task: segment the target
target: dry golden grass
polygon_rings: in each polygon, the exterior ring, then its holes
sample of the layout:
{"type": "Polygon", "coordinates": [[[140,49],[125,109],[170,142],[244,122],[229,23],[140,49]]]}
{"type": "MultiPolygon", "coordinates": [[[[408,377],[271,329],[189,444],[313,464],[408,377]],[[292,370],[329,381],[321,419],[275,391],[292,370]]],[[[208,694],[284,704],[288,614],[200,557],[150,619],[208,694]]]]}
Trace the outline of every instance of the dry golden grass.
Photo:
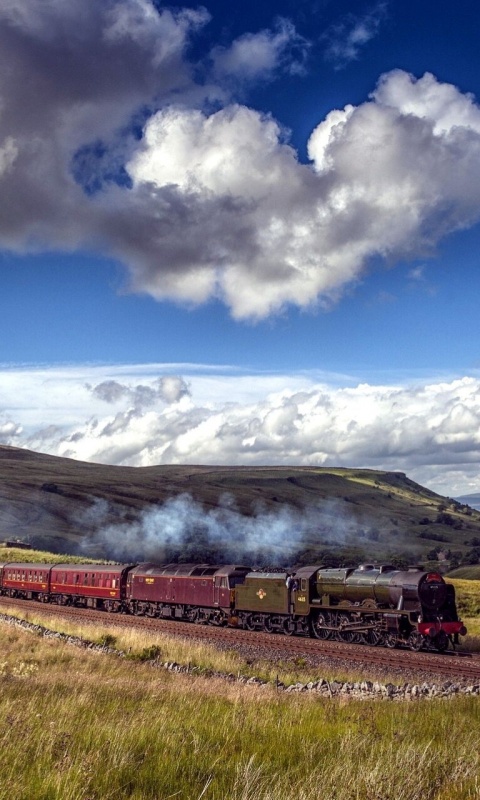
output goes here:
{"type": "MultiPolygon", "coordinates": [[[[292,795],[303,800],[466,800],[480,797],[480,703],[473,697],[400,703],[329,699],[314,695],[278,695],[274,690],[197,676],[172,674],[146,664],[75,648],[57,639],[48,639],[1,625],[2,651],[0,670],[1,766],[0,800],[201,800],[291,800],[292,795]]],[[[127,630],[125,643],[134,648],[148,646],[148,639],[135,639],[127,630]]],[[[193,661],[194,652],[181,651],[193,661]]]]}

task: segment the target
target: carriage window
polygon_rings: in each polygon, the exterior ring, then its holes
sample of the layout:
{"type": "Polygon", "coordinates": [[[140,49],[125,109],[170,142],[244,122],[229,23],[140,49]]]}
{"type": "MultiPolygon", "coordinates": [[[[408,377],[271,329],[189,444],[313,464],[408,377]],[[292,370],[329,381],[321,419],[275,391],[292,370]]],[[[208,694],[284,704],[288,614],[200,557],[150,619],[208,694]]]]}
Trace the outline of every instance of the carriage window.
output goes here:
{"type": "Polygon", "coordinates": [[[116,584],[117,582],[115,578],[113,578],[112,581],[112,588],[114,589],[116,588],[116,584]]]}
{"type": "Polygon", "coordinates": [[[221,582],[221,587],[224,588],[228,588],[228,581],[226,577],[222,577],[221,582]]]}
{"type": "Polygon", "coordinates": [[[302,591],[306,591],[307,589],[307,580],[305,579],[301,579],[301,589],[302,591]]]}

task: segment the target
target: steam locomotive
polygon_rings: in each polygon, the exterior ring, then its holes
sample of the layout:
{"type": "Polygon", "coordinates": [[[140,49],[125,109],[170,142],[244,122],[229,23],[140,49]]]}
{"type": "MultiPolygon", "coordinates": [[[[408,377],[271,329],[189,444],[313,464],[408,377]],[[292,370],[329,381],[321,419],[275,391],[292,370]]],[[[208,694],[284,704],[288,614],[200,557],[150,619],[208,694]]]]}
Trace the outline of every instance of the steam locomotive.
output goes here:
{"type": "Polygon", "coordinates": [[[467,632],[457,613],[454,587],[446,583],[439,573],[416,568],[401,571],[390,565],[363,564],[356,568],[323,568],[319,566],[305,566],[293,572],[256,571],[245,565],[175,564],[157,565],[150,563],[113,565],[22,563],[0,563],[0,594],[11,597],[100,609],[107,611],[162,618],[172,618],[198,624],[226,625],[289,635],[309,635],[322,640],[335,639],[346,642],[382,645],[392,648],[401,645],[417,650],[425,648],[442,652],[459,641],[467,632]]]}

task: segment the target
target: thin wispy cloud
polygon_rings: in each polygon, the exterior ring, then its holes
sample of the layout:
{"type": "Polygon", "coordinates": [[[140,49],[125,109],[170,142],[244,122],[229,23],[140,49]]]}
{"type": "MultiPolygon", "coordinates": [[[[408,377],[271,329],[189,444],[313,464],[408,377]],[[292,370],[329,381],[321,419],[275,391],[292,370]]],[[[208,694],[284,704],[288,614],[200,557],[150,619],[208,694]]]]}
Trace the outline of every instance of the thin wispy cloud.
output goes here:
{"type": "Polygon", "coordinates": [[[388,2],[381,2],[362,16],[349,14],[329,28],[322,38],[325,43],[324,59],[331,62],[336,70],[342,69],[350,63],[358,59],[363,48],[374,38],[378,35],[382,24],[387,16],[388,2]]]}
{"type": "Polygon", "coordinates": [[[236,39],[228,46],[215,46],[210,54],[213,65],[213,78],[221,84],[224,81],[240,84],[244,82],[260,81],[264,82],[272,80],[282,72],[301,76],[305,71],[305,64],[310,46],[309,42],[298,33],[290,20],[279,17],[272,28],[253,33],[246,33],[236,39]]]}

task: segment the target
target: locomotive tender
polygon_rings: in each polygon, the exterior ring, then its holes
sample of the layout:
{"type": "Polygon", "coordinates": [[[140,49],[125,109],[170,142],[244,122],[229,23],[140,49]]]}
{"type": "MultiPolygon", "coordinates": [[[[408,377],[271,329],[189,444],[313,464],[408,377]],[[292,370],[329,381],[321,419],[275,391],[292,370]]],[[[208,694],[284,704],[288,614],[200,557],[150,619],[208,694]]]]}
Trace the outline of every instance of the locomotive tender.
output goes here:
{"type": "Polygon", "coordinates": [[[0,594],[62,605],[73,605],[153,617],[178,619],[195,623],[236,626],[251,630],[308,635],[324,640],[334,638],[341,641],[393,647],[406,645],[415,651],[425,647],[443,651],[467,632],[457,613],[454,587],[446,583],[440,574],[416,568],[401,571],[390,565],[363,564],[356,568],[325,569],[320,566],[305,566],[291,573],[255,571],[244,565],[175,564],[157,565],[150,563],[113,565],[23,563],[0,563],[0,594]]]}

